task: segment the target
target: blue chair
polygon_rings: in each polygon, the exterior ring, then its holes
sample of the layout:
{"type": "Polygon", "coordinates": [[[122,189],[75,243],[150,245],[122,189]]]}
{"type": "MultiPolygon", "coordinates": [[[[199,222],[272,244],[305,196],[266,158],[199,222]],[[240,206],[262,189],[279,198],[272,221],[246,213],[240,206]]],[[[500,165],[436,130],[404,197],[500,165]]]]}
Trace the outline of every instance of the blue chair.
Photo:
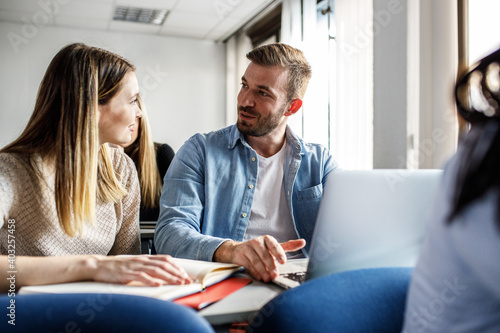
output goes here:
{"type": "Polygon", "coordinates": [[[136,296],[113,294],[55,294],[33,295],[16,295],[13,299],[5,295],[0,295],[0,306],[3,310],[3,317],[0,321],[0,332],[89,332],[96,333],[127,332],[156,332],[160,333],[175,332],[214,332],[208,322],[194,311],[186,307],[169,302],[151,298],[136,296]],[[15,300],[15,308],[12,312],[15,317],[9,317],[9,307],[11,299],[15,300]],[[15,326],[8,323],[14,318],[15,326]]]}
{"type": "Polygon", "coordinates": [[[412,268],[371,268],[343,272],[322,277],[308,281],[302,285],[284,292],[271,301],[261,309],[250,325],[253,332],[340,332],[344,333],[355,332],[381,332],[386,333],[401,332],[404,316],[406,296],[411,276],[412,268]]]}

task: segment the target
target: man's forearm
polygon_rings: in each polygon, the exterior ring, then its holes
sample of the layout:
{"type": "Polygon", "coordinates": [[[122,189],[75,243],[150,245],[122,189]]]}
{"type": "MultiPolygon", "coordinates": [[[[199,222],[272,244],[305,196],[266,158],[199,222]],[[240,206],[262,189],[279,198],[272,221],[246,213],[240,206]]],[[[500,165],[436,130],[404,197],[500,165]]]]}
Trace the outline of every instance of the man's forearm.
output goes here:
{"type": "Polygon", "coordinates": [[[231,263],[232,261],[232,255],[233,251],[237,244],[241,243],[239,242],[234,241],[230,240],[228,240],[224,242],[215,250],[213,257],[213,261],[216,262],[222,262],[231,263]]]}
{"type": "Polygon", "coordinates": [[[189,227],[180,222],[176,223],[167,223],[162,225],[158,225],[155,231],[154,242],[158,254],[167,254],[176,257],[199,260],[214,261],[214,253],[226,239],[216,237],[208,235],[202,235],[199,231],[189,227]]]}

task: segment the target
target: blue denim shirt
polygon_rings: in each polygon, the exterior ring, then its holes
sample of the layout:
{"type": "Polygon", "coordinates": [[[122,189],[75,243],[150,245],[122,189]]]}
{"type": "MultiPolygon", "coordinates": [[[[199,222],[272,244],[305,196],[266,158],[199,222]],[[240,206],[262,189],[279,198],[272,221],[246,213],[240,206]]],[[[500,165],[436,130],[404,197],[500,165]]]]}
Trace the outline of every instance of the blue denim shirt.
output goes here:
{"type": "MultiPolygon", "coordinates": [[[[177,152],[165,176],[162,194],[160,201],[160,214],[155,233],[154,239],[157,252],[179,257],[211,261],[216,250],[223,242],[229,239],[241,241],[244,236],[250,216],[258,172],[258,161],[257,154],[246,141],[235,125],[206,134],[197,134],[190,138],[177,152]]],[[[336,163],[328,151],[320,145],[304,143],[287,126],[286,135],[287,144],[284,168],[284,177],[286,197],[298,237],[306,239],[306,252],[310,243],[323,190],[323,186],[329,173],[336,168],[336,163]]]]}

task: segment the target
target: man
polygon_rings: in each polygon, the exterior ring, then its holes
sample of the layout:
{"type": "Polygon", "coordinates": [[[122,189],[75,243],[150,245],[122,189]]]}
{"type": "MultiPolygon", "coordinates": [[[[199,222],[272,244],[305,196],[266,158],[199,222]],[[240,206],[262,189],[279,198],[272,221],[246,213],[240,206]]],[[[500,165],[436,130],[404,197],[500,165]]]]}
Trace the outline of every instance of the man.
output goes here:
{"type": "Polygon", "coordinates": [[[282,264],[286,262],[286,252],[307,250],[312,234],[326,177],[336,166],[328,151],[319,145],[305,143],[295,135],[287,125],[287,118],[300,109],[311,73],[310,67],[302,52],[285,44],[277,43],[256,48],[246,56],[251,62],[242,78],[241,89],[238,95],[238,124],[207,134],[198,134],[190,138],[178,151],[167,173],[160,202],[160,214],[155,233],[155,245],[158,252],[180,257],[212,261],[236,263],[245,267],[254,278],[268,282],[279,275],[275,259],[282,264]]]}

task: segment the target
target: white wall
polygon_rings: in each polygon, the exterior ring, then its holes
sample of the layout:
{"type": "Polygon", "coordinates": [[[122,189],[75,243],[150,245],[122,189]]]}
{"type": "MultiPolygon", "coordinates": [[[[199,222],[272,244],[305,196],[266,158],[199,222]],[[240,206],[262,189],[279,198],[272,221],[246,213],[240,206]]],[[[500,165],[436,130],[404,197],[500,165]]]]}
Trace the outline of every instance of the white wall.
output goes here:
{"type": "Polygon", "coordinates": [[[23,26],[19,24],[0,22],[0,98],[2,102],[0,110],[0,148],[17,137],[24,128],[32,112],[38,87],[49,62],[60,49],[69,43],[80,42],[104,48],[124,56],[136,65],[137,69],[136,73],[142,94],[144,95],[155,141],[168,143],[176,150],[193,134],[217,129],[225,126],[225,45],[207,41],[150,35],[61,28],[48,26],[41,28],[23,43],[13,46],[8,37],[9,32],[23,36],[23,26]]]}
{"type": "Polygon", "coordinates": [[[407,150],[407,97],[406,93],[407,69],[407,28],[406,1],[382,0],[373,1],[374,47],[374,112],[373,125],[374,129],[373,138],[373,168],[404,168],[407,166],[402,161],[406,160],[407,150]]]}
{"type": "Polygon", "coordinates": [[[416,25],[417,32],[407,40],[415,52],[416,59],[409,58],[409,70],[416,75],[417,81],[408,84],[409,94],[418,92],[418,96],[409,97],[414,101],[418,115],[418,125],[414,130],[416,140],[411,145],[418,157],[408,163],[408,168],[442,168],[446,162],[456,150],[458,135],[458,125],[457,114],[454,97],[454,89],[458,63],[458,45],[457,0],[409,0],[410,4],[408,14],[410,21],[416,25]]]}
{"type": "Polygon", "coordinates": [[[453,90],[457,64],[457,4],[455,0],[373,0],[374,50],[374,168],[442,168],[451,155],[455,152],[457,139],[457,119],[453,96],[453,90]]]}

